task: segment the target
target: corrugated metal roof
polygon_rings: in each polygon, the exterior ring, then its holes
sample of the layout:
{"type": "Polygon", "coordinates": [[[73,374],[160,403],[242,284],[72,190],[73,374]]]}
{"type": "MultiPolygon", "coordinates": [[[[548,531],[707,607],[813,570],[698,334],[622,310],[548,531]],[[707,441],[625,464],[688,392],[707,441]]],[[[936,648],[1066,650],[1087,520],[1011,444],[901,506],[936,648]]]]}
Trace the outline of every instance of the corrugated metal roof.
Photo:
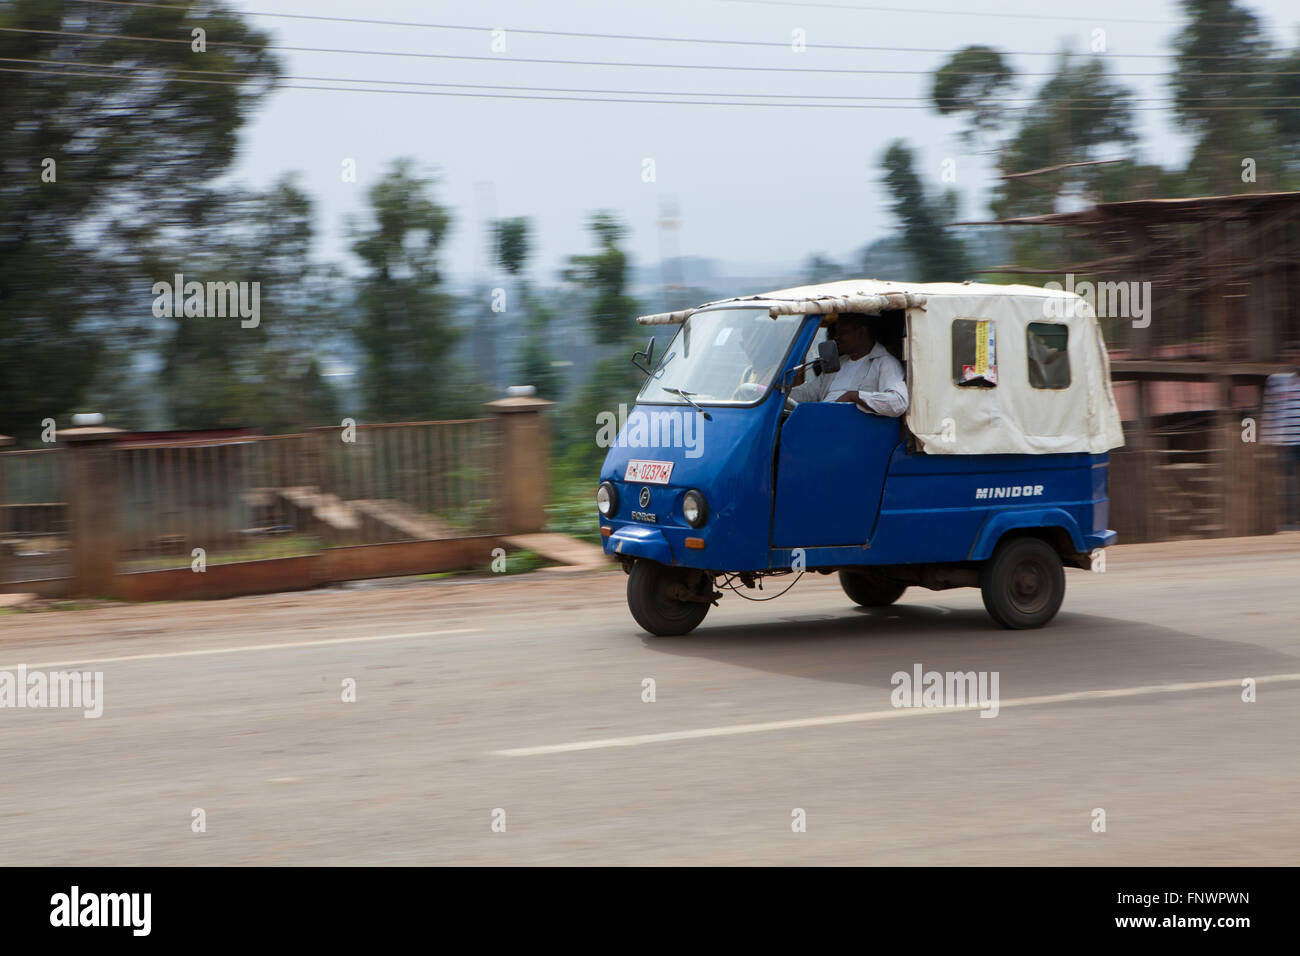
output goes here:
{"type": "Polygon", "coordinates": [[[1146,199],[1101,203],[1085,210],[992,220],[958,222],[953,225],[1054,225],[1098,223],[1111,219],[1153,216],[1164,221],[1173,219],[1192,220],[1209,217],[1221,217],[1225,211],[1238,206],[1244,213],[1252,207],[1273,206],[1300,202],[1300,191],[1249,193],[1198,197],[1146,199]]]}

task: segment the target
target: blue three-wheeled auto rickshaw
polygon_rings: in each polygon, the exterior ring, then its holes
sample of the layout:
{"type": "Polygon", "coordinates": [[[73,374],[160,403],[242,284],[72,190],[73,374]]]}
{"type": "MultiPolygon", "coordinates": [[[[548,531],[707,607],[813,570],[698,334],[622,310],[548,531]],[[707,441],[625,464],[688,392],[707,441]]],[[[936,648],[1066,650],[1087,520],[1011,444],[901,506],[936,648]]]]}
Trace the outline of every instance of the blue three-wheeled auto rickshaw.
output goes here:
{"type": "Polygon", "coordinates": [[[725,588],[762,589],[764,579],[804,572],[837,573],[850,601],[869,608],[892,604],[909,588],[979,587],[991,618],[1008,628],[1040,627],[1054,618],[1064,596],[1064,567],[1089,568],[1117,535],[1108,529],[1107,452],[1123,443],[1104,342],[1090,305],[1071,292],[973,283],[911,284],[866,280],[831,283],[714,302],[689,310],[641,317],[641,324],[680,326],[656,362],[653,342],[637,360],[648,377],[603,464],[597,500],[604,546],[628,571],[628,604],[637,623],[654,635],[682,635],[698,625],[725,588]],[[904,370],[909,407],[901,418],[872,414],[853,402],[794,401],[795,385],[839,370],[840,354],[831,336],[838,315],[872,316],[874,337],[894,354],[904,370]]]}

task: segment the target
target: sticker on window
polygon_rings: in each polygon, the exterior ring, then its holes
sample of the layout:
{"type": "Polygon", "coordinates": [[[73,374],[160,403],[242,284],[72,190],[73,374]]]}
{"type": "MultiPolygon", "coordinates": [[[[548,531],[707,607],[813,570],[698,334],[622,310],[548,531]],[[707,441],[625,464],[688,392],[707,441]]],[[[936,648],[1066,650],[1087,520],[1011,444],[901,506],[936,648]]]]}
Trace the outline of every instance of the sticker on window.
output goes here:
{"type": "Polygon", "coordinates": [[[991,320],[973,319],[956,319],[952,326],[952,352],[953,380],[955,384],[979,387],[994,387],[998,380],[995,325],[991,320]]]}

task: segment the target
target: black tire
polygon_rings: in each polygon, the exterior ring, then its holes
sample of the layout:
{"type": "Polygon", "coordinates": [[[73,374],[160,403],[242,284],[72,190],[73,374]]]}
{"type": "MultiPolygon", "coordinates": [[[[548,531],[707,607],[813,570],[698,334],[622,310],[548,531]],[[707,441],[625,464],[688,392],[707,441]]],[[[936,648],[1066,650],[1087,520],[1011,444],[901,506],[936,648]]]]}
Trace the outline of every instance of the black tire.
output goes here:
{"type": "Polygon", "coordinates": [[[857,605],[863,607],[883,607],[897,602],[908,586],[874,574],[840,570],[839,575],[840,583],[847,596],[857,605]]]}
{"type": "Polygon", "coordinates": [[[1056,615],[1064,598],[1065,586],[1064,569],[1060,557],[1053,547],[1040,539],[1031,537],[1019,537],[999,543],[992,557],[981,570],[981,590],[984,606],[993,620],[1004,628],[1015,629],[1038,628],[1050,622],[1056,615]]]}
{"type": "Polygon", "coordinates": [[[648,560],[637,560],[631,569],[627,586],[627,600],[632,616],[643,629],[656,636],[678,636],[688,633],[701,623],[710,608],[710,603],[678,600],[668,592],[673,585],[684,583],[685,572],[648,560]]]}

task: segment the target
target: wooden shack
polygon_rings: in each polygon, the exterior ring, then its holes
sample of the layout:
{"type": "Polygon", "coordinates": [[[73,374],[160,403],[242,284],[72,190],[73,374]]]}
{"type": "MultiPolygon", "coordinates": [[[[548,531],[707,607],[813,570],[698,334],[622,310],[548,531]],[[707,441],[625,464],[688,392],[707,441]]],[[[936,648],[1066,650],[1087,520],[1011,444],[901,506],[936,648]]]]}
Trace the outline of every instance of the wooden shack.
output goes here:
{"type": "Polygon", "coordinates": [[[1046,235],[1044,248],[1087,249],[1086,262],[1051,262],[1049,269],[1007,265],[984,271],[1041,284],[1051,280],[1093,294],[1111,352],[1113,381],[1125,428],[1126,446],[1111,453],[1111,524],[1125,541],[1265,534],[1278,530],[1282,519],[1277,448],[1258,441],[1263,387],[1268,375],[1295,367],[1300,349],[1300,192],[1275,192],[1174,199],[1148,199],[1097,204],[1082,210],[999,220],[995,224],[1023,228],[1068,230],[1074,242],[1060,243],[1046,235]],[[1127,292],[1145,296],[1145,315],[1108,314],[1127,292]]]}

